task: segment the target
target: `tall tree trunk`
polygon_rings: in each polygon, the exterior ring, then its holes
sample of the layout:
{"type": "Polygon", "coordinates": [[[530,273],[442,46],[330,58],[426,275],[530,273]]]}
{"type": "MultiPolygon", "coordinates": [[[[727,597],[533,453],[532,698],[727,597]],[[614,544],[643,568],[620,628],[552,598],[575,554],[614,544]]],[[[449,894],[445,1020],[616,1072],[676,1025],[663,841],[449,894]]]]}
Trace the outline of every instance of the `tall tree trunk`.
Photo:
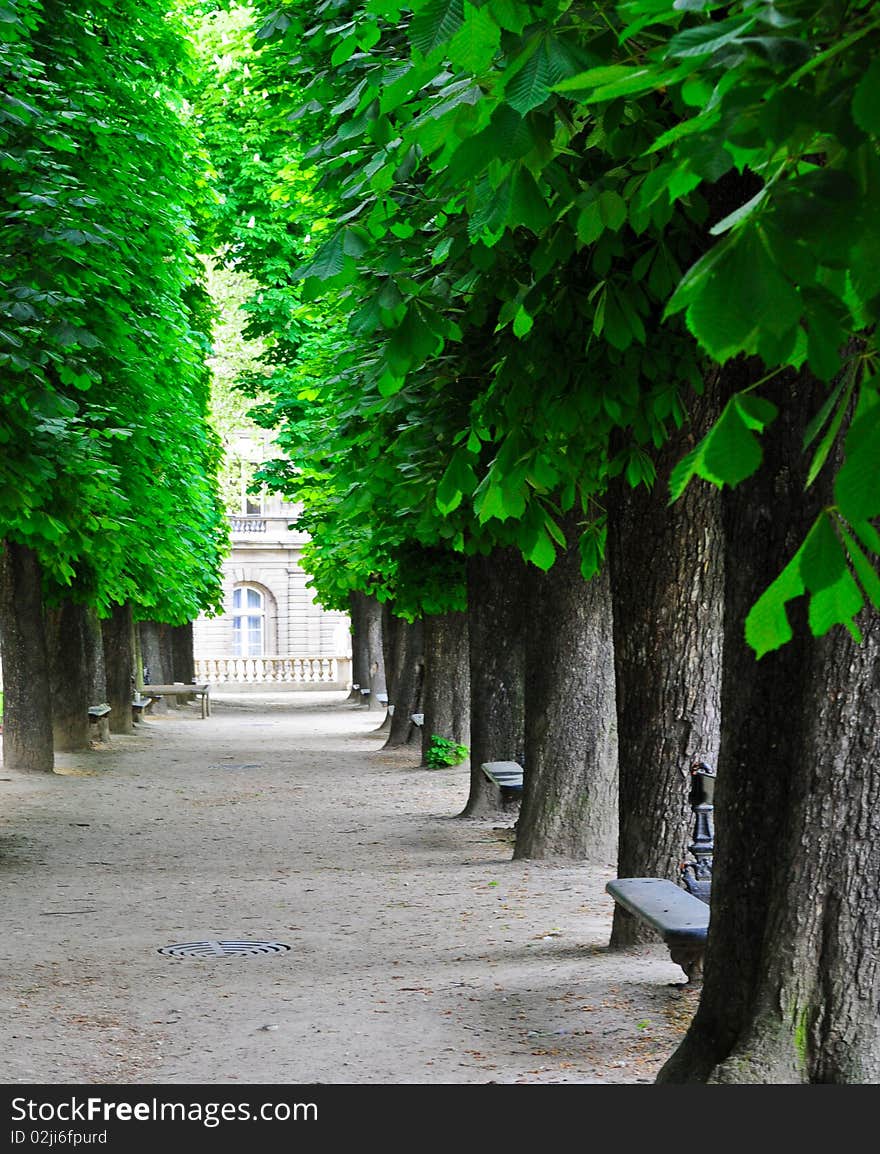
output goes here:
{"type": "Polygon", "coordinates": [[[369,598],[370,603],[365,612],[367,619],[368,656],[369,660],[368,670],[369,678],[367,683],[370,691],[367,701],[369,709],[375,711],[385,711],[387,704],[387,687],[382,630],[382,605],[375,598],[369,598]]]}
{"type": "Polygon", "coordinates": [[[87,750],[89,746],[90,673],[87,646],[86,607],[67,601],[45,611],[45,626],[50,675],[50,688],[52,696],[52,721],[54,746],[56,750],[67,751],[87,750]]]}
{"type": "MultiPolygon", "coordinates": [[[[89,705],[108,704],[106,673],[101,625],[96,610],[88,606],[85,613],[84,621],[89,705]]],[[[97,727],[98,741],[107,742],[110,736],[110,720],[108,716],[99,720],[97,727]]]]}
{"type": "MultiPolygon", "coordinates": [[[[145,684],[163,685],[171,682],[171,669],[168,665],[168,647],[162,635],[163,626],[159,622],[143,620],[137,623],[136,628],[139,639],[145,684]]],[[[169,709],[169,699],[164,696],[153,702],[152,709],[154,713],[167,713],[169,709]]]]}
{"type": "Polygon", "coordinates": [[[576,516],[569,514],[563,525],[569,545],[548,572],[535,571],[532,582],[527,648],[524,793],[517,828],[514,858],[588,858],[603,865],[613,859],[617,844],[617,747],[611,603],[607,570],[585,583],[580,571],[579,528],[576,516]]]}
{"type": "Polygon", "coordinates": [[[360,704],[361,700],[361,688],[368,688],[368,668],[365,664],[365,647],[362,641],[362,629],[361,612],[363,595],[353,590],[349,595],[349,615],[351,635],[352,663],[352,687],[347,701],[360,704]]]}
{"type": "Polygon", "coordinates": [[[111,706],[110,729],[112,733],[129,734],[133,732],[132,705],[132,688],[134,661],[134,630],[131,605],[113,605],[110,617],[102,621],[108,702],[111,706]]]}
{"type": "Polygon", "coordinates": [[[379,695],[387,695],[382,634],[382,606],[376,598],[354,591],[351,595],[353,630],[353,683],[360,686],[357,697],[366,703],[371,710],[383,710],[386,704],[379,700],[379,695]]]}
{"type": "Polygon", "coordinates": [[[525,691],[525,626],[532,608],[530,596],[531,575],[519,552],[511,548],[498,548],[488,556],[475,555],[467,559],[468,622],[471,696],[471,776],[469,798],[461,816],[483,816],[501,805],[500,790],[487,780],[480,767],[483,763],[498,760],[512,760],[524,765],[525,691]]]}
{"type": "Polygon", "coordinates": [[[4,767],[9,770],[53,773],[54,763],[50,683],[42,600],[42,570],[36,554],[24,546],[6,540],[0,548],[0,626],[4,682],[3,739],[4,767]]]}
{"type": "MultiPolygon", "coordinates": [[[[192,621],[180,626],[167,626],[168,645],[170,649],[171,675],[172,682],[181,682],[189,684],[195,683],[195,669],[193,627],[192,621]]],[[[177,703],[182,705],[194,700],[194,694],[182,694],[175,699],[177,703]]]]}
{"type": "Polygon", "coordinates": [[[393,704],[395,697],[395,671],[393,659],[394,643],[393,635],[397,626],[402,621],[393,614],[391,602],[382,602],[382,644],[384,665],[386,674],[387,698],[386,711],[381,723],[374,732],[387,736],[391,731],[392,720],[394,711],[393,704]]]}
{"type": "Polygon", "coordinates": [[[470,745],[470,667],[468,641],[468,621],[466,612],[451,612],[425,617],[424,622],[424,641],[425,663],[423,698],[424,724],[422,728],[422,763],[426,765],[426,754],[433,734],[466,746],[470,745]]]}
{"type": "Polygon", "coordinates": [[[170,636],[172,667],[172,681],[181,681],[188,684],[195,683],[195,669],[193,631],[193,623],[189,622],[184,625],[169,627],[170,636]]]}
{"type": "Polygon", "coordinates": [[[801,601],[789,606],[795,632],[793,641],[757,661],[743,639],[743,621],[749,608],[792,556],[818,511],[832,501],[829,478],[823,475],[805,494],[804,424],[828,393],[804,376],[787,375],[763,392],[781,406],[781,415],[762,439],[765,459],[761,472],[725,496],[726,592],[721,742],[716,799],[717,846],[712,887],[712,912],[701,1002],[688,1034],[661,1071],[658,1081],[730,1083],[877,1083],[880,1079],[880,821],[880,623],[876,614],[864,622],[865,644],[860,648],[839,628],[819,640],[810,637],[801,601]]]}
{"type": "Polygon", "coordinates": [[[86,609],[85,624],[87,669],[88,667],[89,705],[108,704],[107,691],[107,682],[101,623],[96,611],[90,607],[86,609]]]}
{"type": "Polygon", "coordinates": [[[394,661],[394,672],[391,680],[394,687],[394,709],[385,749],[419,742],[420,729],[412,720],[412,715],[422,712],[422,693],[424,669],[424,632],[422,619],[410,623],[398,618],[393,627],[393,642],[391,648],[394,661]]]}
{"type": "MultiPolygon", "coordinates": [[[[669,479],[672,468],[705,435],[717,410],[712,389],[693,402],[691,424],[670,440],[659,455],[655,487],[633,489],[621,479],[608,493],[608,558],[613,606],[619,754],[619,842],[617,871],[619,877],[657,877],[677,881],[693,831],[693,815],[688,803],[691,765],[699,760],[716,770],[720,736],[723,600],[723,548],[720,519],[720,493],[707,485],[691,484],[678,502],[668,507],[669,479]]],[[[647,927],[616,905],[610,945],[623,946],[657,938],[647,927]]]]}

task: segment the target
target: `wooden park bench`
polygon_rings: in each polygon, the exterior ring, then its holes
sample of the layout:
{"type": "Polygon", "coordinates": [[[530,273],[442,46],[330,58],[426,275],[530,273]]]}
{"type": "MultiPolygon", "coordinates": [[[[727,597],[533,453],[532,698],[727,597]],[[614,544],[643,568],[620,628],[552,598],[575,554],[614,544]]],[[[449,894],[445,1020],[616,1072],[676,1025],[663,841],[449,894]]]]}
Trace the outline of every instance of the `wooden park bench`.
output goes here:
{"type": "Polygon", "coordinates": [[[503,796],[511,797],[517,793],[521,794],[523,789],[523,767],[513,761],[494,761],[481,764],[481,770],[489,780],[502,789],[503,796]]]}
{"type": "Polygon", "coordinates": [[[671,959],[683,969],[690,985],[700,985],[710,914],[709,902],[714,838],[712,822],[715,774],[700,762],[692,768],[690,803],[695,815],[694,835],[689,850],[695,859],[682,867],[682,886],[668,879],[648,878],[628,878],[611,880],[605,889],[618,905],[658,933],[669,948],[671,959]]]}
{"type": "Polygon", "coordinates": [[[109,716],[111,712],[111,706],[105,703],[88,707],[90,739],[102,742],[108,742],[110,738],[109,723],[109,716]]]}
{"type": "Polygon", "coordinates": [[[629,878],[610,881],[606,886],[606,890],[622,908],[658,932],[668,947],[672,961],[681,966],[687,976],[689,984],[698,985],[701,979],[710,910],[707,904],[672,881],[654,878],[629,878]]]}
{"type": "Polygon", "coordinates": [[[136,691],[132,701],[132,714],[134,722],[139,722],[150,708],[156,699],[151,696],[146,696],[136,691]]]}
{"type": "Polygon", "coordinates": [[[210,685],[206,683],[179,683],[160,685],[153,684],[143,685],[142,694],[153,698],[168,696],[197,695],[201,700],[201,718],[210,717],[210,685]]]}

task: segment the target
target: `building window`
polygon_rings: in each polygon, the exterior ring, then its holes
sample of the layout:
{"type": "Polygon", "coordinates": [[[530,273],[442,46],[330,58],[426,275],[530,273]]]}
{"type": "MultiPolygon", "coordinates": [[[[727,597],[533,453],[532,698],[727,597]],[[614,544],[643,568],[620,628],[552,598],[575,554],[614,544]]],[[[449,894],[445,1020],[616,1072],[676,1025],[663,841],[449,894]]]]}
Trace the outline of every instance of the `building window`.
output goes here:
{"type": "Polygon", "coordinates": [[[237,657],[256,657],[263,656],[264,650],[265,621],[265,607],[264,596],[258,589],[247,586],[239,586],[233,590],[233,654],[237,657]]]}

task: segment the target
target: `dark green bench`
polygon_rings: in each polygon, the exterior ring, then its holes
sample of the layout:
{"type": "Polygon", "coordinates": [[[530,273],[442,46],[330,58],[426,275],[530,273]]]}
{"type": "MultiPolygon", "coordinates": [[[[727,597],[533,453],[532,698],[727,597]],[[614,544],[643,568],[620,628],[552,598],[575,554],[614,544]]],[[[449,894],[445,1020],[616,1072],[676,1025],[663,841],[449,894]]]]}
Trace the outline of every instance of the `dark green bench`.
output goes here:
{"type": "Polygon", "coordinates": [[[109,722],[109,716],[111,712],[111,707],[107,702],[88,707],[89,727],[91,738],[106,743],[110,739],[109,722]]]}
{"type": "Polygon", "coordinates": [[[657,931],[668,947],[672,961],[681,966],[692,985],[698,985],[702,978],[702,968],[711,908],[705,902],[669,880],[653,878],[613,879],[605,887],[616,903],[630,914],[657,931]]]}

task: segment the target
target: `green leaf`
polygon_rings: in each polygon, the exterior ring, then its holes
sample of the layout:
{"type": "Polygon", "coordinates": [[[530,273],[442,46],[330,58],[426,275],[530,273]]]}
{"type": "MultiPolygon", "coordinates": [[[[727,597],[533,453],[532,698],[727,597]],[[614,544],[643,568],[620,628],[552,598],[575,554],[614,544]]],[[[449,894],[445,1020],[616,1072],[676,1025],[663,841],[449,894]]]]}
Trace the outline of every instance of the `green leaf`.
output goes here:
{"type": "Polygon", "coordinates": [[[448,43],[459,31],[464,23],[464,0],[430,0],[430,2],[413,17],[409,30],[410,39],[416,51],[426,57],[435,49],[448,43]]]}
{"type": "Polygon", "coordinates": [[[861,590],[848,569],[843,569],[837,581],[811,595],[809,605],[809,622],[812,633],[816,636],[824,636],[834,625],[844,625],[858,643],[862,640],[861,633],[855,625],[854,619],[864,607],[865,602],[861,590]]]}
{"type": "Polygon", "coordinates": [[[736,41],[755,24],[755,16],[743,16],[724,21],[711,22],[679,32],[670,40],[667,51],[672,58],[686,58],[710,55],[723,47],[736,41]]]}
{"type": "Polygon", "coordinates": [[[598,200],[599,214],[604,225],[614,231],[618,231],[627,219],[627,205],[623,198],[618,193],[611,190],[605,190],[600,195],[598,200]]]}
{"type": "Polygon", "coordinates": [[[654,70],[643,67],[632,67],[628,65],[608,65],[590,69],[567,78],[554,85],[554,92],[577,92],[586,103],[615,99],[620,96],[629,95],[652,90],[658,86],[659,78],[654,70]]]}
{"type": "Polygon", "coordinates": [[[540,570],[547,571],[552,567],[556,559],[556,549],[546,530],[543,526],[538,533],[537,539],[533,547],[524,555],[526,560],[537,566],[540,570]]]}
{"type": "Polygon", "coordinates": [[[389,368],[395,376],[403,376],[411,367],[419,365],[443,349],[443,338],[428,321],[420,308],[416,305],[411,303],[402,322],[393,332],[386,351],[386,356],[389,368]]]}
{"type": "Polygon", "coordinates": [[[880,534],[870,522],[850,522],[851,527],[856,533],[864,546],[874,554],[880,555],[880,534]]]}
{"type": "Polygon", "coordinates": [[[736,397],[734,403],[727,406],[724,413],[705,439],[702,457],[702,468],[706,471],[700,473],[708,479],[716,479],[720,485],[727,484],[733,488],[759,469],[762,457],[760,445],[743,417],[736,397]]]}
{"type": "Polygon", "coordinates": [[[747,428],[763,433],[764,428],[775,420],[779,412],[778,408],[771,402],[753,393],[739,393],[734,398],[734,403],[747,428]]]}
{"type": "Polygon", "coordinates": [[[511,196],[508,222],[511,227],[522,226],[528,229],[536,235],[540,235],[549,225],[551,218],[550,211],[533,176],[528,169],[520,166],[514,175],[511,196]]]}
{"type": "Polygon", "coordinates": [[[759,659],[767,653],[781,647],[792,639],[793,633],[787,616],[786,603],[800,596],[806,591],[800,572],[800,553],[798,553],[752,607],[745,621],[745,639],[759,659]]]}
{"type": "Polygon", "coordinates": [[[720,417],[695,449],[680,461],[673,469],[670,478],[670,501],[678,500],[692,477],[698,476],[720,487],[727,483],[732,489],[757,470],[762,460],[761,447],[753,432],[760,431],[776,417],[777,409],[770,402],[750,394],[736,394],[728,402],[720,417]]]}
{"type": "Polygon", "coordinates": [[[532,53],[523,66],[507,86],[506,97],[509,104],[523,116],[544,103],[552,95],[551,88],[553,80],[543,42],[532,53]]]}
{"type": "Polygon", "coordinates": [[[880,609],[880,576],[857,542],[844,527],[840,525],[840,530],[849,557],[858,578],[871,603],[875,608],[880,609]]]}
{"type": "Polygon", "coordinates": [[[464,23],[452,39],[447,51],[451,61],[474,73],[480,73],[490,67],[500,46],[500,29],[486,7],[476,8],[470,4],[464,3],[464,23]]]}
{"type": "Polygon", "coordinates": [[[515,336],[520,339],[526,336],[531,330],[534,323],[533,319],[524,307],[520,306],[514,318],[513,329],[515,336]]]}
{"type": "MultiPolygon", "coordinates": [[[[818,476],[839,433],[842,423],[847,412],[855,383],[855,374],[850,374],[849,383],[843,398],[838,405],[833,418],[815,453],[810,465],[805,487],[809,488],[818,476]]],[[[805,433],[805,449],[825,421],[846,381],[842,377],[837,386],[805,433]]]]}
{"type": "Polygon", "coordinates": [[[473,492],[477,484],[477,479],[464,451],[459,450],[453,456],[438,485],[436,495],[436,505],[441,515],[447,515],[459,506],[464,496],[473,492]]]}
{"type": "Polygon", "coordinates": [[[729,231],[738,224],[752,215],[767,197],[767,188],[765,187],[745,203],[722,219],[709,230],[711,235],[717,236],[729,231]]]}
{"type": "Polygon", "coordinates": [[[516,0],[489,0],[488,7],[496,21],[502,29],[520,35],[531,19],[531,14],[529,8],[516,0]]]}
{"type": "Polygon", "coordinates": [[[877,405],[853,422],[846,439],[844,463],[837,475],[834,488],[835,500],[844,518],[850,523],[869,521],[880,515],[880,405],[877,405]]]}
{"type": "Polygon", "coordinates": [[[852,103],[853,118],[858,126],[874,136],[880,136],[880,59],[874,59],[856,87],[852,103]]]}
{"type": "Polygon", "coordinates": [[[602,217],[598,198],[589,201],[579,212],[576,222],[576,229],[579,240],[586,245],[592,244],[605,230],[605,224],[602,217]]]}
{"type": "Polygon", "coordinates": [[[721,364],[740,354],[759,354],[767,363],[776,364],[787,340],[792,337],[801,317],[802,305],[799,293],[776,264],[756,228],[750,227],[731,234],[690,269],[681,282],[666,310],[668,316],[685,306],[689,329],[711,356],[721,364]]]}

